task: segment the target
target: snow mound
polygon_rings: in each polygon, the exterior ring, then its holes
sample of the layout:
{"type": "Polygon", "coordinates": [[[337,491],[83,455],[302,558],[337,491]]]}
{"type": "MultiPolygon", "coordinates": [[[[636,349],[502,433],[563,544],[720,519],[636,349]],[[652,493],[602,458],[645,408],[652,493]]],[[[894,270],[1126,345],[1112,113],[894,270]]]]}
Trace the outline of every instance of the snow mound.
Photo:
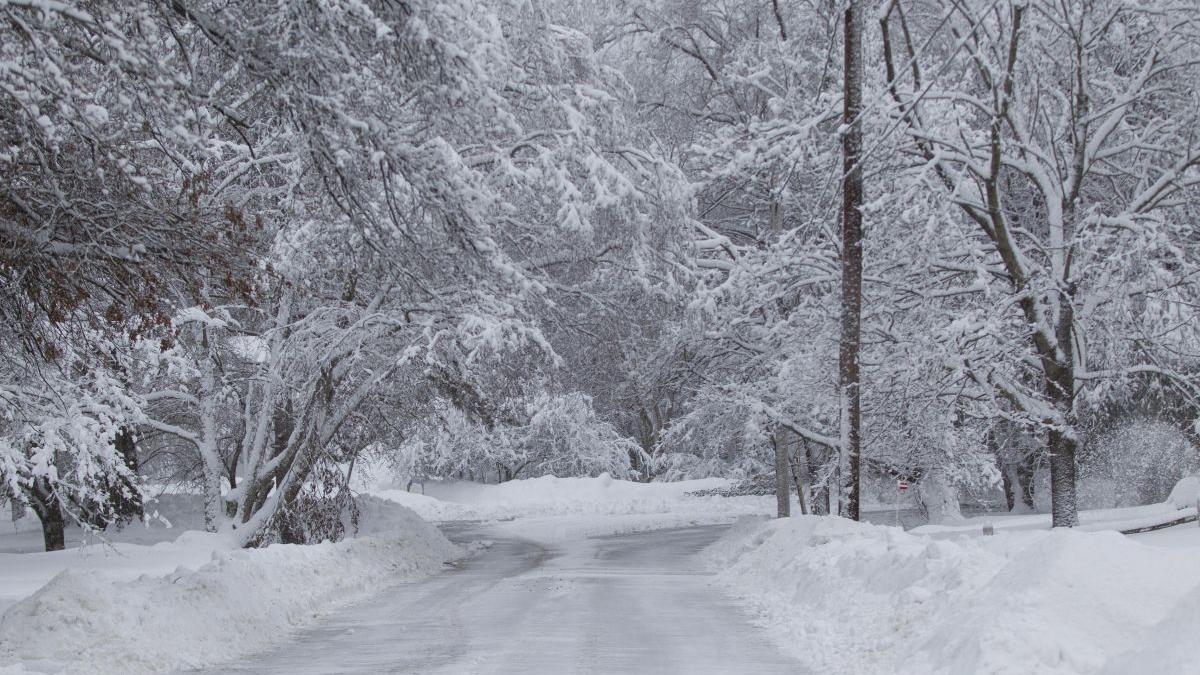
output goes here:
{"type": "Polygon", "coordinates": [[[1197,672],[1196,636],[1200,634],[1200,588],[1193,590],[1180,599],[1173,611],[1155,627],[1150,636],[1143,644],[1110,660],[1101,672],[1105,675],[1124,675],[1130,673],[1154,673],[1158,675],[1193,675],[1197,672]]]}
{"type": "Polygon", "coordinates": [[[433,540],[444,539],[438,529],[427,522],[411,509],[391,501],[368,495],[359,495],[355,499],[359,514],[356,536],[360,537],[380,535],[391,535],[409,533],[415,534],[420,540],[433,540]]]}
{"type": "MultiPolygon", "coordinates": [[[[755,608],[780,644],[808,662],[816,672],[839,673],[884,672],[915,673],[1067,674],[1096,673],[1124,652],[1154,643],[1163,665],[1194,663],[1194,647],[1184,637],[1199,629],[1200,550],[1154,548],[1112,532],[1043,531],[1003,533],[993,537],[935,540],[888,527],[861,524],[838,518],[800,517],[735,527],[705,553],[711,564],[724,568],[718,582],[755,608]]],[[[1155,667],[1110,672],[1161,672],[1155,667]]]]}
{"type": "Polygon", "coordinates": [[[154,672],[200,667],[262,649],[332,609],[369,596],[390,583],[423,577],[441,571],[443,562],[460,556],[462,551],[407,508],[368,502],[361,525],[378,536],[307,546],[281,544],[253,550],[215,551],[210,562],[194,570],[183,567],[165,576],[146,576],[130,581],[113,580],[85,571],[66,569],[31,596],[13,605],[0,620],[0,660],[16,659],[32,670],[113,673],[154,672]]]}
{"type": "Polygon", "coordinates": [[[1166,501],[1178,509],[1182,509],[1190,507],[1196,507],[1200,500],[1200,476],[1188,476],[1179,481],[1172,490],[1166,501]]]}

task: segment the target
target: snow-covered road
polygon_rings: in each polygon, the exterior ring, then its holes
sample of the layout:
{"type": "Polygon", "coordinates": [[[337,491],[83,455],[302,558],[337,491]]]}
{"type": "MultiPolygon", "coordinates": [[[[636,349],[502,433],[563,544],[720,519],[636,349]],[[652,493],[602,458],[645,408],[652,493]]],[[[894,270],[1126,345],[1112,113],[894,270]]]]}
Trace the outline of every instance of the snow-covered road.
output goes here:
{"type": "MultiPolygon", "coordinates": [[[[550,548],[519,539],[500,539],[457,569],[434,579],[386,590],[377,600],[341,611],[278,648],[208,672],[217,673],[556,673],[804,673],[805,667],[779,653],[738,607],[710,585],[711,576],[693,555],[722,534],[721,525],[574,540],[550,548]]],[[[488,533],[459,531],[453,537],[460,540],[487,537],[488,533]]]]}

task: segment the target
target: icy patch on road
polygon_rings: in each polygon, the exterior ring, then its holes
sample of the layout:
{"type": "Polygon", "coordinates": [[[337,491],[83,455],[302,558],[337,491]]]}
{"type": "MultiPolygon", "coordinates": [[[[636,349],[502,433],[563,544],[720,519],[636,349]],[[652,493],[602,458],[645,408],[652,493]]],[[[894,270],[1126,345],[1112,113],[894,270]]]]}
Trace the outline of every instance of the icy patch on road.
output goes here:
{"type": "MultiPolygon", "coordinates": [[[[31,596],[13,605],[0,620],[0,659],[40,671],[111,673],[154,672],[198,667],[264,648],[333,609],[377,593],[388,584],[427,576],[443,569],[443,562],[460,556],[463,552],[415,514],[394,504],[368,502],[364,510],[363,529],[379,535],[316,545],[276,545],[254,550],[214,550],[210,561],[196,569],[181,567],[166,576],[148,575],[132,580],[113,579],[86,569],[66,569],[31,596]]],[[[65,551],[44,556],[69,556],[75,552],[65,551]]]]}
{"type": "Polygon", "coordinates": [[[1153,652],[1152,668],[1115,669],[1108,672],[1191,673],[1195,664],[1194,639],[1200,596],[1200,550],[1153,547],[1116,533],[1088,533],[1063,530],[1003,533],[993,537],[935,540],[889,527],[861,524],[837,518],[799,517],[756,524],[739,524],[706,552],[709,562],[720,569],[719,583],[751,604],[780,643],[810,664],[816,672],[839,673],[884,672],[913,673],[1073,674],[1102,672],[1108,663],[1120,664],[1125,652],[1153,652]]]}

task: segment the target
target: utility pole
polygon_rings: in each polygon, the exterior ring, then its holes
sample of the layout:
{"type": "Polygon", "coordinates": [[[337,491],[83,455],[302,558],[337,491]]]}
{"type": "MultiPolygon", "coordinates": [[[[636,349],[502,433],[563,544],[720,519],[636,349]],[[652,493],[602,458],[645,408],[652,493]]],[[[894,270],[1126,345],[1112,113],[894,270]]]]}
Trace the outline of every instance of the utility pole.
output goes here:
{"type": "Polygon", "coordinates": [[[860,518],[861,420],[860,357],[862,301],[863,238],[862,215],[863,192],[862,151],[862,13],[864,9],[862,0],[845,0],[844,25],[844,103],[842,133],[843,166],[842,191],[841,332],[839,350],[839,386],[842,465],[847,467],[849,475],[843,477],[838,487],[844,491],[847,480],[850,489],[841,514],[856,521],[860,518]]]}

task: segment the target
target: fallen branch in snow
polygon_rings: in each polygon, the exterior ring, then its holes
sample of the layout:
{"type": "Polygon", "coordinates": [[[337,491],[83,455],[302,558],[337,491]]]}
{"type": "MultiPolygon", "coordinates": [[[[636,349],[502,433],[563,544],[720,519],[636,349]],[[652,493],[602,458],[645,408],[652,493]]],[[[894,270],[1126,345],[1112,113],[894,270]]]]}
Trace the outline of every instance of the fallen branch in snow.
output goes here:
{"type": "Polygon", "coordinates": [[[1127,535],[1145,533],[1194,522],[1198,520],[1197,514],[1193,514],[1170,521],[1158,524],[1128,529],[1120,530],[1120,533],[1127,535]]]}

